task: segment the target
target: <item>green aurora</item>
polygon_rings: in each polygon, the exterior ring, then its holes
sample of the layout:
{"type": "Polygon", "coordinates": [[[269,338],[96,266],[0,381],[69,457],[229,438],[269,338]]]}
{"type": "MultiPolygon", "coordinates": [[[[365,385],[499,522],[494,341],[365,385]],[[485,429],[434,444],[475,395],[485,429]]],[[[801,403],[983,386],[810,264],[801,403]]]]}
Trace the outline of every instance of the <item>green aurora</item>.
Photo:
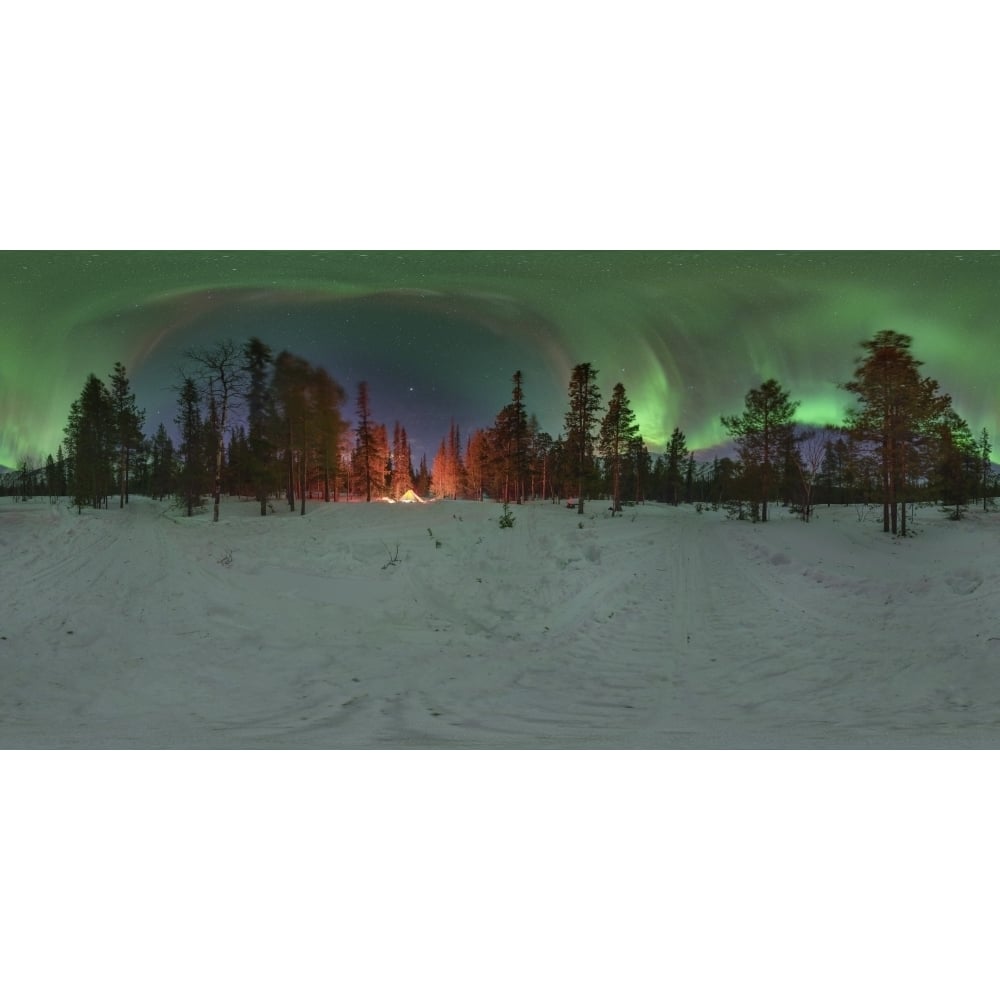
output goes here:
{"type": "Polygon", "coordinates": [[[287,348],[325,366],[352,396],[358,380],[369,381],[376,418],[405,424],[419,454],[431,456],[453,417],[464,432],[488,424],[510,397],[510,376],[519,368],[524,374],[527,407],[553,436],[561,433],[570,369],[581,361],[594,363],[605,400],[615,382],[623,381],[650,450],[660,451],[677,425],[697,451],[725,443],[719,415],[740,411],[746,390],[773,376],[800,402],[799,420],[817,424],[841,421],[851,399],[836,386],[850,377],[860,341],[887,327],[910,334],[925,374],[937,379],[973,428],[998,436],[997,388],[1000,383],[1000,254],[989,252],[800,252],[442,251],[0,252],[0,466],[57,451],[69,409],[91,370],[104,378],[118,359],[126,365],[150,434],[161,421],[173,431],[174,390],[185,349],[223,339],[259,336],[277,350],[287,348]]]}

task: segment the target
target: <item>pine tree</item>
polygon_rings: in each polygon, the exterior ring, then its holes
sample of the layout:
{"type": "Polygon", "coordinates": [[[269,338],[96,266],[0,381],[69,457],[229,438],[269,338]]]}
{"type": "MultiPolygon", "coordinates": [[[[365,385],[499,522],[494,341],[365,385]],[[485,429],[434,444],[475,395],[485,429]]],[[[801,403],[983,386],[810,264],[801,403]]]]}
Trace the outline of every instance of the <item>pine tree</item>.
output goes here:
{"type": "Polygon", "coordinates": [[[478,429],[470,435],[466,448],[465,463],[468,495],[473,499],[482,501],[484,499],[487,470],[489,461],[490,445],[487,432],[482,429],[478,429]]]}
{"type": "Polygon", "coordinates": [[[356,459],[361,482],[365,495],[366,503],[371,501],[373,487],[377,482],[376,459],[374,452],[374,428],[371,413],[367,381],[361,381],[357,389],[356,412],[357,419],[356,430],[356,459]]]}
{"type": "Polygon", "coordinates": [[[951,519],[960,520],[963,508],[978,485],[980,468],[980,454],[969,424],[949,407],[940,420],[937,428],[935,466],[935,482],[942,504],[955,506],[951,519]]]}
{"type": "Polygon", "coordinates": [[[168,435],[162,421],[158,426],[152,440],[150,452],[150,478],[149,493],[155,499],[160,500],[170,495],[174,492],[175,463],[173,442],[168,435]]]}
{"type": "Polygon", "coordinates": [[[61,443],[57,448],[56,459],[56,496],[66,496],[68,489],[68,471],[67,464],[61,443]]]}
{"type": "Polygon", "coordinates": [[[283,351],[275,358],[272,385],[272,394],[279,433],[284,447],[286,477],[286,495],[290,510],[294,511],[297,495],[300,501],[300,515],[304,515],[311,465],[313,461],[319,421],[313,393],[314,375],[312,367],[306,360],[287,351],[283,351]]]}
{"type": "Polygon", "coordinates": [[[440,498],[457,498],[463,493],[465,473],[461,455],[461,440],[459,428],[452,419],[447,437],[442,439],[432,467],[432,479],[434,495],[440,498]]]}
{"type": "Polygon", "coordinates": [[[533,413],[529,420],[529,436],[530,440],[529,455],[530,495],[534,498],[539,497],[543,502],[551,488],[549,470],[549,458],[553,443],[551,435],[541,429],[537,418],[533,413]]]}
{"type": "Polygon", "coordinates": [[[260,516],[266,516],[268,508],[267,502],[273,483],[273,471],[274,447],[269,435],[273,422],[273,400],[270,389],[271,371],[273,356],[270,348],[258,338],[253,337],[243,347],[243,363],[246,374],[245,401],[247,412],[248,473],[253,494],[260,506],[260,516]]]}
{"type": "Polygon", "coordinates": [[[179,497],[186,508],[187,516],[193,516],[194,509],[202,505],[203,487],[206,471],[203,436],[203,423],[200,410],[200,394],[196,383],[192,377],[183,377],[178,398],[179,411],[175,419],[180,429],[181,439],[180,452],[179,497]]]}
{"type": "Polygon", "coordinates": [[[391,486],[392,466],[391,451],[388,430],[385,423],[373,425],[373,458],[375,475],[374,484],[379,499],[387,496],[391,486]]]}
{"type": "Polygon", "coordinates": [[[684,482],[684,473],[682,469],[687,453],[687,445],[685,433],[675,426],[668,444],[665,474],[665,500],[675,506],[680,504],[682,486],[684,482]]]}
{"type": "Polygon", "coordinates": [[[452,480],[452,494],[456,499],[465,493],[465,470],[462,457],[461,436],[459,425],[452,420],[450,424],[447,449],[448,463],[452,480]]]}
{"type": "Polygon", "coordinates": [[[589,363],[582,363],[573,368],[569,385],[569,408],[565,416],[566,452],[577,484],[578,500],[578,512],[582,514],[584,509],[584,497],[588,480],[592,477],[595,469],[593,428],[598,421],[602,395],[596,383],[597,370],[589,363]]]}
{"type": "Polygon", "coordinates": [[[510,416],[511,452],[511,481],[513,488],[513,496],[518,505],[523,503],[528,467],[528,452],[529,442],[527,414],[524,403],[523,374],[519,369],[512,376],[513,387],[510,416]]]}
{"type": "Polygon", "coordinates": [[[406,430],[397,420],[394,424],[391,460],[392,475],[391,484],[391,495],[394,499],[398,499],[413,489],[413,476],[410,451],[406,430]]]}
{"type": "Polygon", "coordinates": [[[790,401],[789,396],[774,379],[769,379],[758,388],[749,390],[745,398],[745,408],[743,414],[721,417],[723,426],[736,442],[748,488],[751,492],[755,511],[759,511],[760,520],[766,522],[768,518],[768,503],[777,486],[781,468],[778,464],[784,457],[784,449],[788,438],[793,432],[793,420],[798,404],[790,401]]]}
{"type": "Polygon", "coordinates": [[[312,371],[312,392],[315,409],[316,453],[323,484],[323,502],[331,501],[331,486],[336,483],[341,442],[346,426],[341,410],[346,400],[346,392],[323,367],[314,367],[312,371]]]}
{"type": "Polygon", "coordinates": [[[688,455],[685,474],[685,502],[690,504],[693,500],[694,494],[694,484],[696,469],[695,453],[692,450],[688,455]]]}
{"type": "Polygon", "coordinates": [[[67,453],[71,456],[73,468],[72,495],[74,504],[80,512],[83,506],[105,507],[113,485],[113,469],[115,450],[115,430],[112,398],[104,384],[95,374],[90,374],[78,399],[73,402],[65,434],[67,453]]]}
{"type": "Polygon", "coordinates": [[[429,496],[431,489],[431,476],[428,468],[426,454],[422,454],[418,469],[415,476],[414,489],[417,494],[422,497],[429,496]]]}
{"type": "Polygon", "coordinates": [[[145,411],[137,409],[134,393],[131,389],[126,370],[120,362],[115,362],[110,378],[110,392],[113,409],[114,432],[118,451],[118,476],[120,496],[120,510],[129,500],[129,478],[131,458],[142,443],[142,425],[145,418],[145,411]]]}
{"type": "Polygon", "coordinates": [[[621,477],[622,465],[628,456],[632,444],[638,436],[639,429],[623,385],[620,381],[613,388],[606,413],[601,423],[599,439],[599,447],[611,478],[612,514],[622,511],[621,498],[621,477]]]}
{"type": "Polygon", "coordinates": [[[45,472],[45,478],[47,495],[50,501],[56,496],[57,480],[56,463],[50,452],[46,457],[45,472]]]}
{"type": "Polygon", "coordinates": [[[988,503],[991,467],[991,443],[987,429],[983,426],[979,441],[979,450],[981,485],[982,490],[983,510],[988,510],[988,503]]]}
{"type": "Polygon", "coordinates": [[[848,413],[848,427],[854,439],[872,444],[880,478],[883,510],[883,531],[906,535],[906,506],[902,504],[902,517],[898,517],[899,505],[905,498],[907,486],[918,460],[917,452],[928,429],[945,411],[950,404],[948,397],[939,395],[937,381],[919,376],[920,363],[911,353],[912,337],[884,329],[860,345],[865,353],[856,360],[854,378],[842,387],[858,397],[859,406],[848,413]]]}
{"type": "Polygon", "coordinates": [[[497,415],[491,428],[489,436],[490,449],[489,460],[491,484],[491,491],[500,499],[507,503],[518,494],[517,476],[516,439],[516,412],[513,404],[507,404],[497,415]]]}

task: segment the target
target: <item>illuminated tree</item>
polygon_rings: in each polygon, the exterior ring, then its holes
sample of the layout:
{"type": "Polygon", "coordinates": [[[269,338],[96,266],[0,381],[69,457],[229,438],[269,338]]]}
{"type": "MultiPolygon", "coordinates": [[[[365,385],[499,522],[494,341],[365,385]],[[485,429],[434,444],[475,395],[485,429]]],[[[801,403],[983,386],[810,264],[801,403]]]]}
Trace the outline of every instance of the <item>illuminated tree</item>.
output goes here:
{"type": "Polygon", "coordinates": [[[272,423],[273,402],[270,391],[271,366],[273,361],[271,349],[258,338],[253,337],[243,346],[243,362],[246,378],[244,389],[247,418],[247,472],[252,492],[260,506],[260,516],[266,516],[268,509],[267,500],[273,486],[272,468],[274,456],[274,448],[269,436],[272,423]]]}
{"type": "Polygon", "coordinates": [[[484,497],[486,477],[489,463],[490,451],[490,443],[488,433],[482,429],[478,429],[470,435],[467,445],[465,458],[466,482],[467,493],[472,498],[482,501],[484,497]]]}
{"type": "Polygon", "coordinates": [[[458,427],[452,419],[447,439],[443,439],[434,460],[432,471],[432,482],[434,494],[442,498],[448,497],[456,498],[462,493],[464,486],[465,471],[462,463],[460,445],[460,433],[458,427]]]}
{"type": "Polygon", "coordinates": [[[595,470],[593,428],[598,423],[602,396],[596,382],[597,370],[589,363],[582,363],[573,368],[569,385],[569,408],[565,416],[566,452],[577,486],[578,498],[578,512],[582,514],[584,509],[584,496],[588,481],[593,477],[595,470]]]}
{"type": "Polygon", "coordinates": [[[392,449],[390,458],[391,474],[391,496],[395,499],[402,497],[407,491],[412,490],[414,477],[412,467],[412,462],[406,429],[397,421],[394,423],[392,449]]]}
{"type": "Polygon", "coordinates": [[[735,441],[743,468],[747,490],[761,521],[767,522],[768,503],[777,485],[780,472],[777,462],[785,460],[785,446],[793,430],[793,417],[798,404],[792,402],[776,380],[770,378],[758,388],[749,390],[745,398],[745,408],[743,414],[721,417],[722,424],[735,441]]]}

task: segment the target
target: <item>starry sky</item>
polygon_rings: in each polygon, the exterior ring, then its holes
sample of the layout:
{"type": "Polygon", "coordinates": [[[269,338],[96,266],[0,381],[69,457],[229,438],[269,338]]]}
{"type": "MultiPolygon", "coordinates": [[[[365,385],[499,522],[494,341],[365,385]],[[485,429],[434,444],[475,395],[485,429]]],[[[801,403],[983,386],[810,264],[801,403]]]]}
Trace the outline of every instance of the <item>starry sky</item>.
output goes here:
{"type": "Polygon", "coordinates": [[[161,421],[173,434],[176,390],[185,350],[230,338],[240,343],[253,336],[324,366],[349,394],[345,415],[353,420],[356,385],[367,379],[376,420],[407,427],[415,457],[432,457],[453,418],[464,433],[488,425],[510,398],[512,373],[523,371],[526,407],[554,437],[562,431],[570,371],[580,361],[594,364],[605,401],[616,381],[623,381],[650,451],[661,451],[674,426],[682,427],[696,451],[724,443],[719,415],[741,411],[746,390],[773,376],[801,403],[798,419],[819,424],[841,420],[850,398],[836,386],[851,376],[859,342],[886,327],[910,334],[925,374],[937,379],[976,433],[985,426],[994,440],[1000,435],[1000,254],[990,252],[514,251],[221,251],[0,252],[0,465],[13,467],[21,456],[56,453],[71,404],[91,371],[105,379],[117,359],[126,365],[150,434],[161,421]]]}

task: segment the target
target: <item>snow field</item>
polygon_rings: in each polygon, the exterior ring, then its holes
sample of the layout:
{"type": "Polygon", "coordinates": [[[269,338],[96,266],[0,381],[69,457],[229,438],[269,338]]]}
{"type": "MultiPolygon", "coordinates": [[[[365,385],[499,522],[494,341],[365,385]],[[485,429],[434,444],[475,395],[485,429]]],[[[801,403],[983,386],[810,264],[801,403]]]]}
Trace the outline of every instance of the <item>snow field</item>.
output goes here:
{"type": "Polygon", "coordinates": [[[275,514],[261,519],[255,503],[228,499],[217,525],[208,511],[188,520],[166,504],[136,496],[125,510],[77,511],[42,501],[1,506],[0,744],[10,747],[432,747],[561,748],[1000,746],[1000,641],[997,525],[992,515],[973,512],[956,524],[932,508],[919,511],[915,539],[884,536],[873,512],[862,520],[855,508],[821,508],[810,525],[780,511],[766,526],[728,521],[718,512],[642,504],[613,519],[598,501],[583,514],[546,502],[513,507],[514,527],[499,529],[500,505],[460,501],[425,504],[311,504],[304,518],[275,503],[275,514]]]}

